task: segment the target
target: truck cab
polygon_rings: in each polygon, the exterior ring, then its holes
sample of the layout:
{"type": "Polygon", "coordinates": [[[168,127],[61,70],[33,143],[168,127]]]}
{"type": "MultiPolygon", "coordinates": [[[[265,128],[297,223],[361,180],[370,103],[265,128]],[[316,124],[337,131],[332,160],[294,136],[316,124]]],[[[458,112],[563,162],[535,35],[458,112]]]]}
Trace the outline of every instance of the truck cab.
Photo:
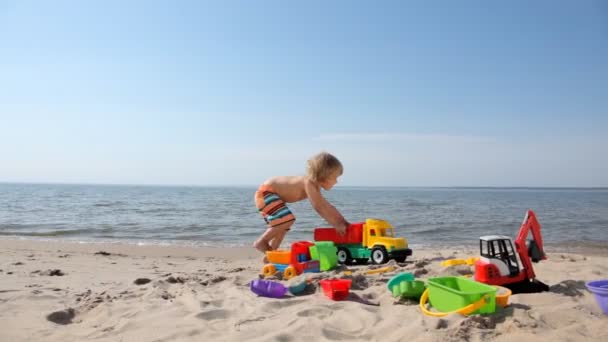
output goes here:
{"type": "Polygon", "coordinates": [[[404,262],[407,256],[411,254],[411,250],[407,248],[407,240],[404,238],[399,238],[395,237],[393,226],[388,222],[384,220],[368,218],[365,222],[363,229],[363,246],[371,249],[371,258],[374,263],[379,264],[385,263],[390,259],[394,259],[398,262],[404,262]]]}

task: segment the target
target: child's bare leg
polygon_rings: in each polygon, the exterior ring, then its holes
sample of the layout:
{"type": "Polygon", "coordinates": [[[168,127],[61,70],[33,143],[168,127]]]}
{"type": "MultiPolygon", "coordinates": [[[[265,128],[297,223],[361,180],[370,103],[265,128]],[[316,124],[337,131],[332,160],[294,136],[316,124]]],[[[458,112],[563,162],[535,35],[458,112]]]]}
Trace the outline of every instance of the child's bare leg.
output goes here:
{"type": "Polygon", "coordinates": [[[277,226],[268,228],[264,234],[260,238],[254,242],[254,247],[263,253],[269,250],[277,250],[284,238],[287,232],[293,224],[294,220],[290,222],[286,222],[277,226]]]}
{"type": "Polygon", "coordinates": [[[267,251],[272,249],[270,245],[270,241],[274,239],[277,235],[281,233],[281,229],[277,228],[281,226],[276,226],[278,227],[270,227],[264,232],[260,238],[254,242],[253,246],[258,250],[263,253],[267,251]]]}
{"type": "Polygon", "coordinates": [[[277,226],[278,227],[283,227],[280,232],[278,232],[276,236],[269,242],[271,250],[277,250],[280,246],[280,245],[292,224],[294,223],[292,222],[287,222],[287,223],[277,226]]]}
{"type": "Polygon", "coordinates": [[[260,238],[253,243],[253,247],[257,249],[259,251],[263,253],[271,249],[270,246],[270,244],[266,241],[262,240],[262,238],[260,238]]]}

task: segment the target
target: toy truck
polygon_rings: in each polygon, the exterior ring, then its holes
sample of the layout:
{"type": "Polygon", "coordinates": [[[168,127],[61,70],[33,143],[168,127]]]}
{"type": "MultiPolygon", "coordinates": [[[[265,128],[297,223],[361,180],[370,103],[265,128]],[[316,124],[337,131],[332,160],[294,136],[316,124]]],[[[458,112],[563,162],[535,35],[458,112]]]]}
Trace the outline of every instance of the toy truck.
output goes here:
{"type": "Polygon", "coordinates": [[[287,280],[305,272],[320,272],[320,264],[319,260],[311,260],[310,247],[315,244],[307,241],[297,241],[292,243],[291,250],[283,250],[267,251],[266,256],[269,262],[262,268],[262,273],[265,277],[274,275],[278,271],[283,273],[283,279],[287,280]]]}
{"type": "Polygon", "coordinates": [[[385,264],[389,259],[393,259],[399,262],[404,262],[408,256],[412,255],[412,250],[408,248],[407,239],[394,237],[394,230],[391,224],[386,221],[377,219],[366,219],[365,222],[351,224],[346,230],[345,234],[341,237],[334,228],[315,228],[314,233],[314,237],[315,241],[333,241],[338,249],[337,254],[339,263],[346,264],[351,264],[354,260],[358,263],[366,263],[370,258],[373,264],[385,264]]]}

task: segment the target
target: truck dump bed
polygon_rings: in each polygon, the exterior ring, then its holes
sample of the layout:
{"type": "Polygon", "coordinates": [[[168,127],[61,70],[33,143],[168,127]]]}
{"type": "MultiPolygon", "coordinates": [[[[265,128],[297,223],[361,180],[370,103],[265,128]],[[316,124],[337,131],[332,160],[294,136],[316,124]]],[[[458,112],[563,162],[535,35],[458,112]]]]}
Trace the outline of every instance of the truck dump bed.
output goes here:
{"type": "Polygon", "coordinates": [[[344,236],[340,236],[337,232],[335,228],[315,228],[314,233],[314,241],[331,241],[337,244],[358,244],[362,243],[363,226],[363,222],[359,223],[353,223],[348,226],[346,232],[344,236]]]}

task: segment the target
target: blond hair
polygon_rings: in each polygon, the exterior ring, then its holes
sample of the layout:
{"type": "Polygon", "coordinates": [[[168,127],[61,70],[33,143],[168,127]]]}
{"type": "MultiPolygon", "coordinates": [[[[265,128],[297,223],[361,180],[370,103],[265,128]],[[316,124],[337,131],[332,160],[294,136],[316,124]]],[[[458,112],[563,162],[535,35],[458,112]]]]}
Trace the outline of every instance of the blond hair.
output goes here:
{"type": "Polygon", "coordinates": [[[313,181],[317,182],[321,182],[327,180],[331,176],[337,173],[338,176],[343,173],[343,167],[340,161],[336,157],[329,153],[325,152],[321,152],[310,158],[307,162],[307,174],[313,181]]]}

